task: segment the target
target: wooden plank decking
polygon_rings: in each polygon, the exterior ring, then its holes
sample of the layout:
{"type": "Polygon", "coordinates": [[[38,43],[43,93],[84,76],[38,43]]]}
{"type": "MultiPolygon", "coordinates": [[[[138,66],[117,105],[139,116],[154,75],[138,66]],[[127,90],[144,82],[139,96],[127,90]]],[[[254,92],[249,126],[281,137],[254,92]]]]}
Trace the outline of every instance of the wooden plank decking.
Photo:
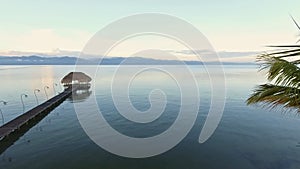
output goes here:
{"type": "Polygon", "coordinates": [[[71,88],[66,89],[61,93],[55,96],[43,103],[26,112],[0,127],[0,140],[1,140],[18,130],[23,126],[27,124],[28,122],[41,114],[45,113],[50,111],[56,107],[60,104],[72,94],[72,92],[76,90],[77,89],[73,87],[69,87],[71,88]]]}

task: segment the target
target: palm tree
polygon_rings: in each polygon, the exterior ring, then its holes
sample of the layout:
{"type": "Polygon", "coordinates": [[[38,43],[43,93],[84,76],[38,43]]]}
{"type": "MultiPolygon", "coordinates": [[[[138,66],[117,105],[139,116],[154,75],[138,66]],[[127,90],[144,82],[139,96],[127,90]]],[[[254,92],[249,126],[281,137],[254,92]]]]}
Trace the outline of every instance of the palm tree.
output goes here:
{"type": "MultiPolygon", "coordinates": [[[[259,105],[266,106],[269,108],[273,108],[281,105],[286,108],[294,108],[300,112],[300,49],[300,45],[289,45],[285,46],[271,46],[281,49],[277,52],[268,53],[260,55],[257,59],[261,64],[260,70],[267,70],[267,79],[269,83],[257,86],[253,93],[247,100],[247,104],[253,104],[262,103],[259,105]]],[[[296,21],[292,18],[299,30],[300,28],[296,21]]]]}

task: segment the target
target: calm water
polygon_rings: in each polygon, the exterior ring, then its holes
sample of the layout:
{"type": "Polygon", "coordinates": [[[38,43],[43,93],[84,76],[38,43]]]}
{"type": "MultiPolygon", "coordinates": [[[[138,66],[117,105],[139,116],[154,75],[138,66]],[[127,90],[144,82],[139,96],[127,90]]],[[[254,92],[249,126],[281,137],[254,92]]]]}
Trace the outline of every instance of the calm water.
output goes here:
{"type": "MultiPolygon", "coordinates": [[[[225,66],[227,95],[224,113],[221,121],[217,129],[211,138],[203,144],[198,144],[198,138],[206,117],[210,104],[210,86],[207,74],[204,68],[200,66],[191,66],[198,83],[201,99],[199,112],[195,125],[182,142],[166,153],[145,159],[130,159],[111,154],[99,147],[85,134],[78,121],[73,104],[81,104],[88,101],[91,97],[86,94],[67,100],[48,115],[4,152],[0,155],[0,168],[6,169],[21,168],[42,169],[51,168],[104,168],[200,168],[242,168],[246,169],[263,168],[277,169],[290,168],[300,168],[300,141],[300,117],[292,113],[283,113],[279,111],[270,111],[255,107],[245,105],[245,101],[255,85],[264,82],[264,75],[258,74],[255,66],[225,66]]],[[[91,94],[95,96],[104,116],[113,128],[124,134],[134,137],[147,137],[156,135],[168,129],[177,116],[180,105],[179,89],[170,77],[157,71],[150,71],[136,78],[130,89],[130,98],[134,106],[139,110],[143,111],[149,108],[148,94],[152,89],[159,88],[165,92],[168,100],[165,111],[160,118],[148,124],[137,124],[124,119],[117,111],[113,104],[109,86],[115,67],[106,66],[101,68],[102,74],[98,74],[93,80],[91,94]]],[[[39,102],[46,101],[46,93],[51,97],[62,88],[53,84],[58,83],[63,76],[75,68],[69,66],[0,66],[1,85],[0,92],[0,100],[6,100],[9,104],[0,106],[6,123],[23,112],[20,97],[22,93],[28,94],[28,98],[24,98],[25,109],[28,110],[36,105],[36,99],[33,92],[35,88],[41,90],[37,95],[39,102]],[[44,90],[45,85],[50,88],[44,90]]],[[[86,73],[94,77],[88,67],[86,73]]],[[[180,69],[173,68],[180,74],[180,69]]],[[[107,133],[107,140],[111,136],[107,133]]],[[[122,77],[126,78],[125,72],[122,77]]],[[[220,76],[218,73],[213,76],[220,76]]]]}

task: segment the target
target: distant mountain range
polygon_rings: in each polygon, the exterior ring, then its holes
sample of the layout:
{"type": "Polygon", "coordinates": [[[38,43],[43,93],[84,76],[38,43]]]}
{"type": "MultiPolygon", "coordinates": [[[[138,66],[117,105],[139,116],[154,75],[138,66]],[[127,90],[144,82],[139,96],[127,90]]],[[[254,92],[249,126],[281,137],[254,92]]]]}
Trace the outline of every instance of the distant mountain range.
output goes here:
{"type": "MultiPolygon", "coordinates": [[[[0,65],[74,65],[78,63],[85,65],[98,65],[97,59],[91,59],[93,58],[85,59],[77,59],[77,57],[64,56],[58,57],[46,57],[33,55],[31,56],[0,56],[0,65]]],[[[147,58],[139,57],[131,57],[127,58],[123,57],[112,57],[108,58],[105,58],[101,61],[101,65],[120,65],[123,61],[127,61],[123,64],[130,65],[179,65],[183,63],[181,61],[173,60],[163,60],[147,58]]],[[[246,62],[242,63],[228,62],[223,62],[223,64],[232,65],[245,65],[254,64],[256,63],[246,62]]],[[[198,61],[184,61],[186,64],[191,65],[202,65],[205,63],[198,61]]],[[[216,62],[207,62],[204,64],[216,64],[216,62]]]]}

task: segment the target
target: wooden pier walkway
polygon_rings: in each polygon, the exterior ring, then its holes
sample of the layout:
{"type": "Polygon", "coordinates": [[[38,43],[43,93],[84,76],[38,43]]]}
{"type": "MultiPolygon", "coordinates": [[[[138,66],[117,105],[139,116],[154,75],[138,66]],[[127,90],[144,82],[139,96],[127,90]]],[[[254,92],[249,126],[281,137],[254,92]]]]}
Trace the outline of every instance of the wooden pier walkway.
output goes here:
{"type": "Polygon", "coordinates": [[[70,87],[66,89],[61,93],[55,96],[43,103],[26,112],[0,127],[0,140],[1,140],[7,137],[11,134],[17,131],[28,123],[33,119],[37,117],[42,114],[47,113],[54,109],[55,108],[71,95],[76,89],[76,87],[70,87]]]}

